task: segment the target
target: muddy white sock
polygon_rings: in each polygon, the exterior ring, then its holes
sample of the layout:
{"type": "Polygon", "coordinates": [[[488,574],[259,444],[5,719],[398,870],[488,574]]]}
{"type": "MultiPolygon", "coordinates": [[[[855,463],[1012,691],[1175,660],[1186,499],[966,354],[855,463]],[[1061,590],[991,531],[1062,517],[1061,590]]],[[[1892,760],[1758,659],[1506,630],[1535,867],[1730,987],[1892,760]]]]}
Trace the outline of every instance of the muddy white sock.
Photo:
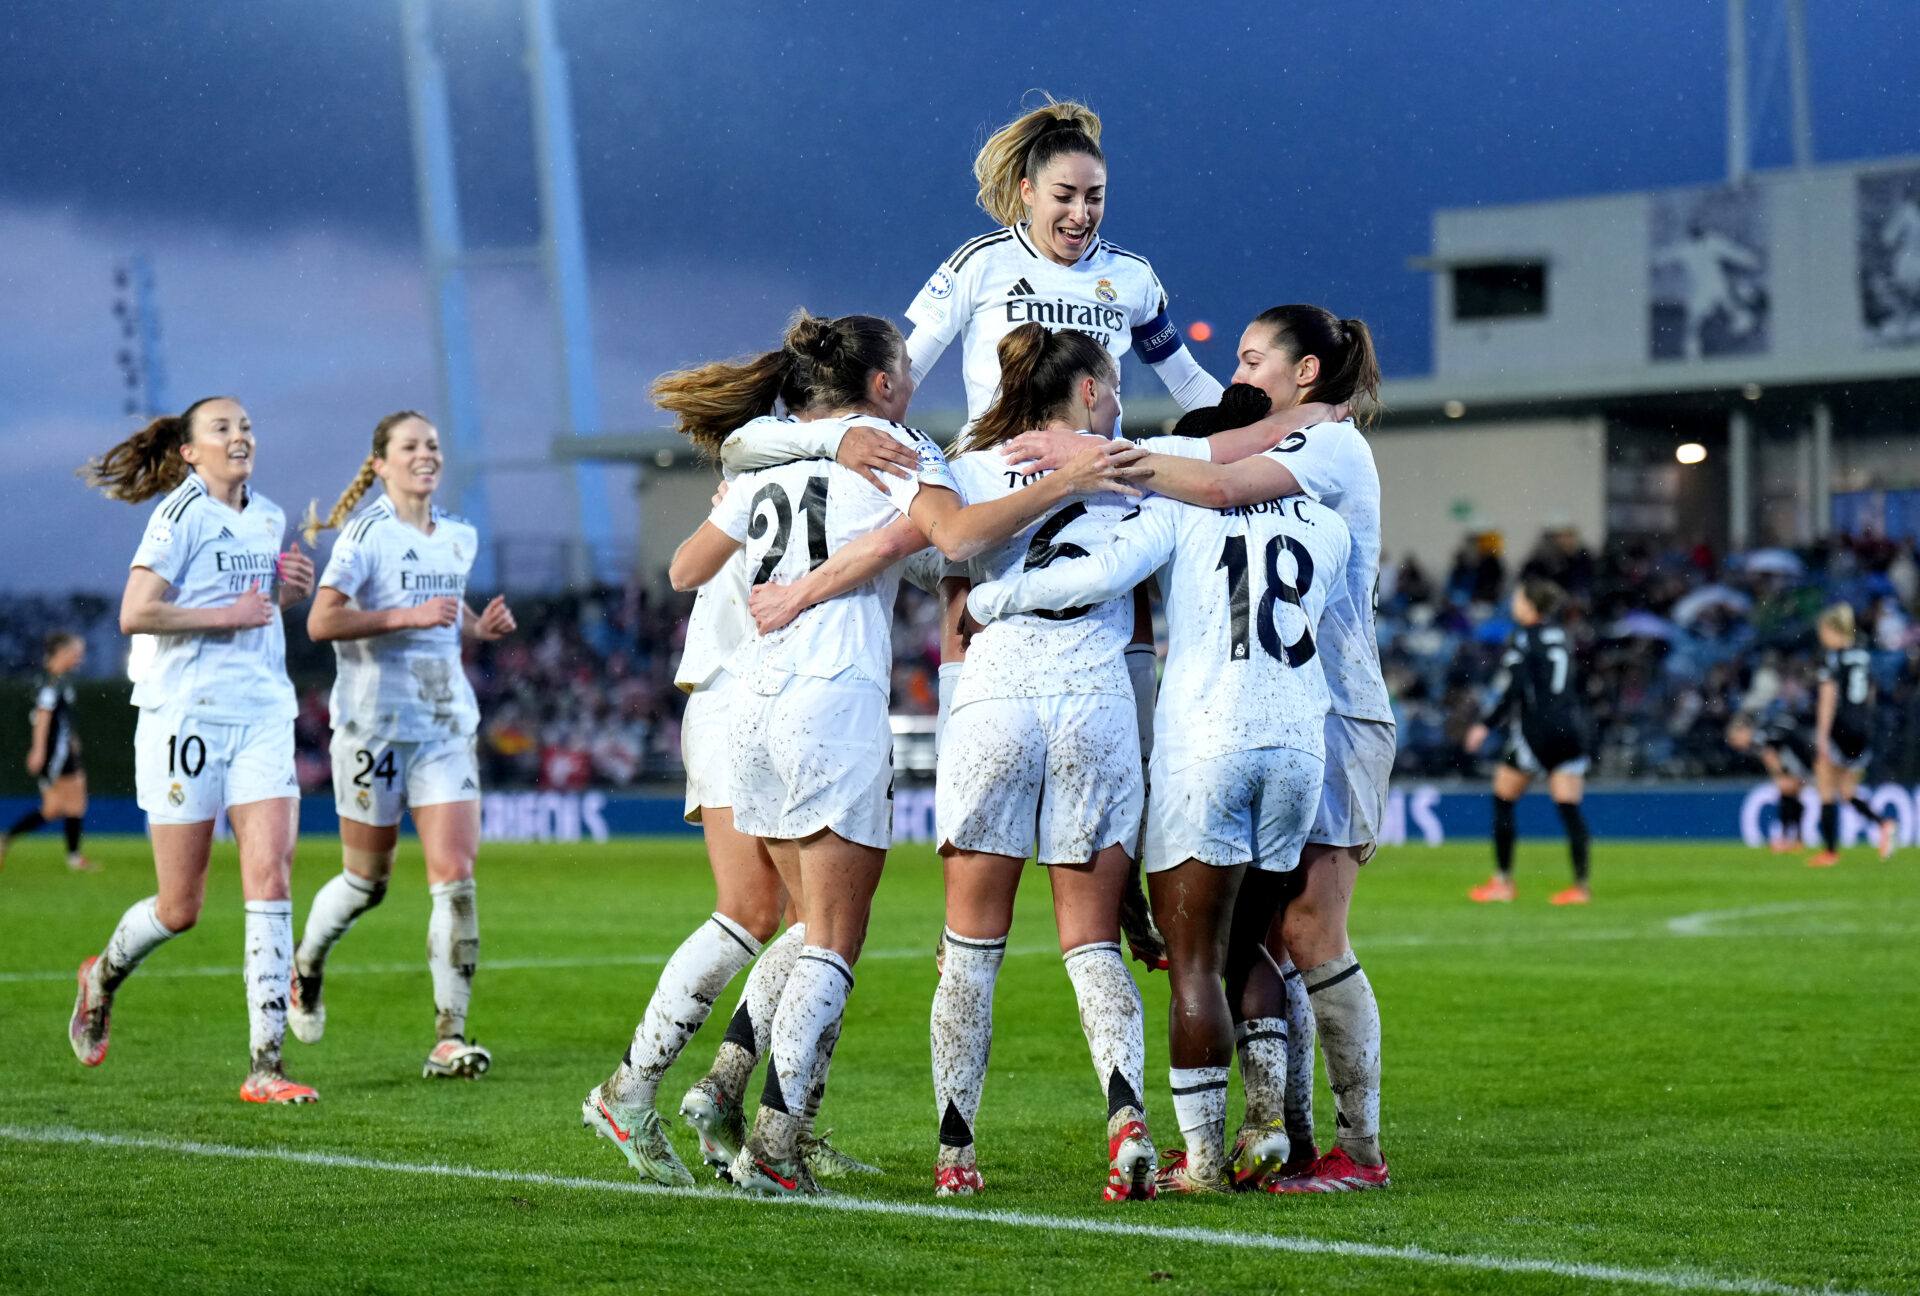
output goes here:
{"type": "Polygon", "coordinates": [[[363,913],[381,903],[388,889],[385,881],[371,881],[344,869],[323,885],[315,895],[295,957],[296,967],[301,975],[310,977],[321,973],[329,951],[363,913]]]}
{"type": "Polygon", "coordinates": [[[760,951],[760,942],[735,922],[716,912],[684,941],[667,962],[623,1060],[610,1082],[611,1096],[628,1106],[653,1106],[662,1077],[707,1018],[726,986],[760,951]]]}
{"type": "Polygon", "coordinates": [[[1077,947],[1064,955],[1066,969],[1074,988],[1083,1032],[1088,1044],[1099,1084],[1107,1099],[1109,1119],[1128,1106],[1144,1113],[1144,1010],[1138,987],[1127,971],[1118,943],[1097,943],[1077,947]]]}
{"type": "Polygon", "coordinates": [[[1225,1166],[1225,1118],[1229,1067],[1174,1068],[1169,1073],[1173,1107],[1184,1141],[1190,1171],[1195,1179],[1210,1181],[1221,1177],[1225,1166]]]}
{"type": "Polygon", "coordinates": [[[1284,1095],[1284,1119],[1290,1144],[1302,1155],[1315,1146],[1313,1110],[1315,1069],[1316,1024],[1310,999],[1302,983],[1299,971],[1289,959],[1279,965],[1286,994],[1285,1019],[1287,1030],[1287,1071],[1284,1095]]]}
{"type": "Polygon", "coordinates": [[[1260,1125],[1284,1117],[1287,1079],[1288,1044],[1287,1025],[1284,1018],[1251,1018],[1236,1025],[1236,1042],[1246,1103],[1246,1123],[1260,1125]]]}
{"type": "Polygon", "coordinates": [[[1378,1139],[1381,1063],[1381,1027],[1375,998],[1366,976],[1354,954],[1350,951],[1303,972],[1301,978],[1312,1001],[1337,1115],[1337,1144],[1360,1165],[1381,1164],[1378,1139]]]}
{"type": "Polygon", "coordinates": [[[995,982],[1005,955],[1006,939],[980,940],[959,936],[949,929],[945,931],[946,956],[931,1009],[931,1043],[939,1142],[943,1149],[970,1147],[988,1064],[992,1035],[992,1007],[995,982]]]}
{"type": "MultiPolygon", "coordinates": [[[[772,1127],[789,1136],[798,1133],[807,1098],[823,1074],[824,1046],[843,1015],[854,981],[846,961],[832,950],[810,945],[801,949],[774,1016],[767,1078],[761,1101],[762,1108],[791,1119],[771,1123],[772,1127]]],[[[792,1146],[768,1147],[775,1158],[793,1155],[792,1146]]],[[[764,1134],[770,1123],[756,1123],[756,1129],[764,1134]]]]}
{"type": "Polygon", "coordinates": [[[432,907],[429,922],[427,953],[434,989],[437,1039],[464,1036],[473,980],[477,967],[479,944],[474,880],[467,879],[431,885],[432,907]]]}
{"type": "Polygon", "coordinates": [[[755,1065],[769,1047],[772,1024],[782,992],[805,941],[805,924],[795,923],[766,945],[750,971],[709,1074],[727,1093],[737,1098],[742,1096],[755,1065]]]}
{"type": "Polygon", "coordinates": [[[245,902],[243,973],[248,1005],[251,1061],[254,1072],[278,1071],[286,1026],[293,949],[291,900],[245,902]]]}
{"type": "Polygon", "coordinates": [[[163,925],[157,917],[157,896],[139,900],[122,915],[94,969],[95,984],[101,990],[111,994],[153,950],[177,934],[163,925]]]}
{"type": "Polygon", "coordinates": [[[822,1105],[833,1058],[844,1024],[843,1017],[836,1021],[823,1038],[817,1077],[807,1097],[801,1122],[802,1136],[813,1136],[815,1121],[822,1105]]]}

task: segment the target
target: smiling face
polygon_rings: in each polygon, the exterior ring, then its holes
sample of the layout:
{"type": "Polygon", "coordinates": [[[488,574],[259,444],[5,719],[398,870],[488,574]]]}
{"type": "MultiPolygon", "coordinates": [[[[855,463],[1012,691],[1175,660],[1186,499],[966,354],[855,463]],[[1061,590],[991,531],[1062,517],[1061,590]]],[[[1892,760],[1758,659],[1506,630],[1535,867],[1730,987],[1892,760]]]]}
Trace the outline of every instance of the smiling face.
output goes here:
{"type": "Polygon", "coordinates": [[[406,418],[389,429],[384,454],[375,456],[374,469],[390,496],[430,497],[439,484],[444,465],[437,429],[421,418],[406,418]]]}
{"type": "Polygon", "coordinates": [[[256,444],[250,419],[245,410],[236,400],[221,398],[203,402],[193,413],[189,438],[180,451],[181,456],[218,494],[247,481],[253,470],[256,444]]]}
{"type": "Polygon", "coordinates": [[[1073,265],[1086,255],[1103,217],[1107,182],[1106,168],[1103,161],[1083,153],[1067,153],[1048,161],[1038,175],[1021,180],[1021,196],[1028,212],[1030,238],[1043,254],[1061,265],[1073,265]]]}
{"type": "Polygon", "coordinates": [[[1296,360],[1280,342],[1275,330],[1269,325],[1253,323],[1241,335],[1238,352],[1239,364],[1231,381],[1257,387],[1270,397],[1273,409],[1291,408],[1305,399],[1304,393],[1318,380],[1320,364],[1318,356],[1308,356],[1296,360]]]}

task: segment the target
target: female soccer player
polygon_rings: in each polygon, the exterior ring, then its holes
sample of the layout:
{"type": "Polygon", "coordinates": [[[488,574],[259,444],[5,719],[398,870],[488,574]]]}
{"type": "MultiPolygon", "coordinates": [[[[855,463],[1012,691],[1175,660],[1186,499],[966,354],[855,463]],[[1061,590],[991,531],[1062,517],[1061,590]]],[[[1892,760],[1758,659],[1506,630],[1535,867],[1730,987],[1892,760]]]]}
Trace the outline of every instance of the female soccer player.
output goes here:
{"type": "Polygon", "coordinates": [[[1186,1148],[1169,1156],[1157,1179],[1161,1189],[1180,1192],[1226,1192],[1232,1184],[1224,1123],[1228,1075],[1250,978],[1257,964],[1272,968],[1265,945],[1321,798],[1328,695],[1319,646],[1331,634],[1352,540],[1336,512],[1307,499],[1283,500],[1250,507],[1201,508],[1153,497],[1119,524],[1112,543],[1088,557],[1068,558],[974,587],[967,607],[983,623],[1018,612],[1071,607],[1108,600],[1158,570],[1172,638],[1158,704],[1145,855],[1156,919],[1169,944],[1173,995],[1169,1046],[1173,1103],[1186,1148]]]}
{"type": "Polygon", "coordinates": [[[1890,858],[1897,842],[1898,820],[1880,816],[1858,792],[1860,779],[1871,760],[1875,691],[1870,652],[1858,645],[1854,611],[1848,603],[1838,603],[1828,608],[1819,619],[1816,632],[1826,655],[1819,677],[1815,734],[1816,776],[1821,802],[1819,829],[1823,848],[1808,860],[1809,867],[1828,867],[1838,862],[1840,804],[1846,802],[1865,818],[1878,821],[1878,847],[1882,859],[1890,858]]]}
{"type": "Polygon", "coordinates": [[[1804,848],[1802,792],[1806,783],[1812,780],[1817,759],[1812,742],[1791,714],[1780,713],[1763,720],[1747,713],[1736,716],[1727,729],[1728,745],[1737,752],[1755,752],[1777,789],[1780,835],[1770,843],[1774,853],[1796,853],[1804,848]]]}
{"type": "Polygon", "coordinates": [[[14,823],[0,839],[0,864],[4,859],[14,837],[34,831],[57,818],[63,821],[69,869],[92,872],[99,867],[81,853],[81,828],[87,805],[87,791],[80,739],[74,725],[75,692],[68,677],[85,659],[85,640],[70,632],[54,632],[47,637],[44,656],[44,674],[35,693],[35,704],[31,714],[32,734],[27,763],[28,772],[36,777],[42,798],[40,807],[14,823]]]}
{"type": "Polygon", "coordinates": [[[280,552],[286,517],[278,507],[249,488],[257,446],[251,422],[238,400],[217,396],[197,401],[180,415],[157,419],[87,466],[87,478],[110,498],[136,503],[162,494],[132,561],[119,619],[123,633],[155,636],[154,653],[136,682],[131,701],[141,709],[135,737],[137,802],[148,815],[159,891],[126,911],[101,954],[82,961],[68,1036],[81,1063],[97,1067],[107,1054],[113,994],[154,948],[194,925],[202,908],[215,816],[223,804],[238,845],[246,914],[243,966],[250,1025],[250,1068],[239,1094],[248,1103],[309,1103],[319,1095],[285,1077],[281,1059],[292,951],[290,872],[297,831],[298,785],[294,765],[295,693],[287,676],[281,611],[312,593],[313,563],[295,544],[280,552]]]}
{"type": "Polygon", "coordinates": [[[395,858],[401,814],[410,811],[423,848],[431,898],[427,945],[435,1008],[436,1040],[422,1067],[426,1077],[479,1077],[491,1065],[490,1051],[466,1038],[466,1022],[479,949],[474,868],[481,837],[480,785],[474,745],[479,710],[461,661],[462,639],[497,640],[516,628],[503,595],[476,615],[464,599],[479,540],[472,524],[433,505],[445,465],[437,430],[422,414],[406,409],[382,418],[375,427],[370,453],[323,523],[310,513],[305,535],[312,545],[320,530],[346,526],[329,559],[306,624],[313,641],[334,643],[338,672],[330,701],[332,778],[341,831],[343,870],[316,893],[295,959],[289,1011],[293,1033],[304,1043],[318,1042],[324,1030],[323,974],[327,955],[361,915],[384,899],[395,858]],[[356,517],[351,515],[376,480],[385,492],[356,517]]]}
{"type": "Polygon", "coordinates": [[[1590,902],[1589,835],[1581,804],[1592,745],[1591,723],[1584,703],[1577,664],[1563,628],[1553,623],[1565,604],[1565,594],[1556,583],[1531,577],[1514,589],[1509,609],[1517,626],[1502,657],[1490,699],[1465,739],[1465,749],[1477,753],[1494,727],[1508,726],[1507,742],[1493,778],[1493,836],[1497,873],[1469,894],[1477,903],[1513,901],[1513,852],[1517,837],[1514,807],[1534,778],[1543,774],[1566,831],[1574,875],[1574,884],[1549,898],[1554,906],[1590,902]]]}
{"type": "MultiPolygon", "coordinates": [[[[792,1193],[810,1187],[798,1144],[805,1101],[824,1075],[847,999],[873,893],[890,839],[891,734],[886,714],[896,573],[890,572],[810,610],[783,629],[743,643],[729,667],[740,683],[729,721],[735,826],[765,840],[802,912],[807,939],[781,996],[773,1025],[772,1057],[758,1118],[730,1172],[735,1184],[755,1192],[792,1193]]],[[[712,517],[677,553],[669,575],[678,589],[705,584],[743,546],[752,565],[751,583],[790,582],[902,513],[951,560],[964,560],[1037,518],[1068,496],[1108,488],[1111,472],[1104,452],[1087,453],[1065,470],[1005,499],[964,508],[943,455],[924,435],[898,425],[913,391],[903,340],[889,322],[865,315],[829,321],[802,317],[789,333],[788,348],[806,371],[817,414],[878,427],[915,452],[919,467],[910,479],[887,478],[884,492],[830,464],[800,461],[747,474],[735,482],[712,517]]]]}

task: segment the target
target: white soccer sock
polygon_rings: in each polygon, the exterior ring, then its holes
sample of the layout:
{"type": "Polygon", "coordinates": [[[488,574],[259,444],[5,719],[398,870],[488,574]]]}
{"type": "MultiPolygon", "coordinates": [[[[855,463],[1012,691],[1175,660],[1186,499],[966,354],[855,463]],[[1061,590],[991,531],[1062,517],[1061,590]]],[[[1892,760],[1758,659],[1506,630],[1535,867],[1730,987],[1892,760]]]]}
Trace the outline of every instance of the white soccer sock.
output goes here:
{"type": "Polygon", "coordinates": [[[973,1131],[986,1076],[992,1037],[992,1005],[996,979],[1005,955],[1006,939],[978,940],[959,936],[949,929],[944,932],[946,955],[931,1007],[931,1045],[939,1144],[943,1152],[973,1147],[973,1131]]]}
{"type": "Polygon", "coordinates": [[[1381,1163],[1378,1140],[1381,1063],[1381,1028],[1376,1001],[1369,982],[1354,954],[1350,951],[1303,972],[1301,978],[1312,1000],[1337,1114],[1337,1144],[1360,1164],[1376,1165],[1381,1163]]]}
{"type": "Polygon", "coordinates": [[[1284,1117],[1288,1062],[1288,1028],[1284,1018],[1251,1018],[1236,1024],[1236,1042],[1246,1103],[1245,1121],[1249,1124],[1263,1124],[1284,1117]]]}
{"type": "Polygon", "coordinates": [[[93,971],[96,988],[111,994],[141,963],[153,950],[177,934],[163,925],[157,917],[157,895],[136,902],[122,915],[93,971]]]}
{"type": "Polygon", "coordinates": [[[768,1048],[773,1020],[781,997],[796,960],[805,943],[805,924],[795,922],[764,948],[749,973],[709,1075],[727,1093],[737,1098],[742,1096],[755,1065],[768,1048]]]}
{"type": "Polygon", "coordinates": [[[1127,1106],[1144,1113],[1144,1010],[1138,987],[1127,971],[1118,943],[1105,942],[1080,946],[1066,953],[1063,960],[1075,992],[1082,1028],[1088,1044],[1098,1080],[1107,1099],[1109,1119],[1127,1106]]]}
{"type": "Polygon", "coordinates": [[[822,1040],[820,1060],[817,1077],[808,1095],[802,1120],[802,1133],[810,1137],[814,1131],[815,1120],[824,1100],[824,1094],[834,1055],[844,1024],[844,1017],[836,1021],[822,1040]]]}
{"type": "Polygon", "coordinates": [[[756,1131],[773,1144],[765,1149],[778,1160],[796,1153],[789,1140],[798,1134],[808,1097],[823,1073],[824,1046],[843,1015],[854,980],[845,959],[828,948],[807,945],[800,952],[774,1017],[767,1081],[761,1100],[762,1113],[780,1113],[787,1119],[756,1122],[756,1131]]]}
{"type": "Polygon", "coordinates": [[[1287,1067],[1284,1101],[1284,1120],[1291,1145],[1302,1154],[1315,1146],[1313,1111],[1316,1026],[1312,1005],[1297,967],[1289,960],[1279,965],[1286,993],[1285,1016],[1287,1031],[1287,1067]]]}
{"type": "Polygon", "coordinates": [[[290,984],[293,948],[291,900],[245,902],[243,974],[248,1004],[251,1060],[253,1072],[278,1071],[287,1020],[287,998],[290,984]]]}
{"type": "Polygon", "coordinates": [[[1205,1181],[1217,1180],[1224,1173],[1226,1158],[1224,1130],[1229,1067],[1176,1068],[1169,1071],[1175,1117],[1184,1139],[1190,1173],[1194,1178],[1205,1181]]]}
{"type": "Polygon", "coordinates": [[[437,1038],[463,1037],[479,951],[475,885],[473,878],[430,885],[432,901],[428,932],[427,955],[434,988],[437,1038]]]}
{"type": "Polygon", "coordinates": [[[760,952],[760,942],[735,922],[716,912],[681,944],[667,962],[623,1060],[610,1081],[611,1097],[628,1106],[653,1106],[661,1078],[708,1017],[716,1000],[735,976],[760,952]]]}
{"type": "Polygon", "coordinates": [[[302,976],[320,975],[330,948],[349,930],[360,915],[381,903],[387,890],[386,881],[371,881],[345,869],[325,883],[315,895],[295,957],[296,968],[302,976]]]}

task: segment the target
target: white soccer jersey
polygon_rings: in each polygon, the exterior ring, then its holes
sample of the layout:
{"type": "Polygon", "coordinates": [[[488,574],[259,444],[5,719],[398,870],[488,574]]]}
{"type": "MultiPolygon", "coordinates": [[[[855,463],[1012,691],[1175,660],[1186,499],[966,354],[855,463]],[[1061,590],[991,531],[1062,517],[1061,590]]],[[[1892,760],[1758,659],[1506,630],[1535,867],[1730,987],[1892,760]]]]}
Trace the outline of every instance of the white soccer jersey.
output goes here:
{"type": "Polygon", "coordinates": [[[1158,570],[1170,631],[1169,653],[1155,714],[1155,760],[1174,772],[1202,760],[1253,749],[1282,746],[1322,756],[1329,699],[1318,642],[1336,606],[1347,597],[1343,573],[1352,547],[1346,526],[1332,510],[1303,497],[1214,511],[1154,496],[1117,526],[1113,542],[1089,557],[1069,559],[974,589],[969,606],[982,621],[1038,607],[1066,606],[1118,596],[1158,570]]]}
{"type": "MultiPolygon", "coordinates": [[[[883,430],[918,453],[920,468],[913,478],[884,477],[888,484],[885,494],[855,473],[831,461],[798,461],[741,475],[709,519],[716,527],[745,546],[748,585],[794,582],[849,543],[905,514],[923,484],[960,491],[939,446],[921,432],[877,418],[856,416],[845,421],[883,430]]],[[[775,693],[792,674],[831,678],[851,668],[884,691],[890,686],[891,626],[900,573],[898,563],[882,575],[835,598],[807,609],[781,629],[744,640],[726,668],[753,692],[775,693]]]]}
{"type": "Polygon", "coordinates": [[[1375,605],[1381,548],[1381,488],[1370,446],[1351,420],[1314,425],[1289,434],[1267,454],[1290,469],[1302,488],[1341,516],[1353,540],[1345,568],[1346,598],[1332,606],[1321,638],[1333,714],[1393,724],[1394,716],[1381,667],[1375,628],[1375,605]]]}
{"type": "MultiPolygon", "coordinates": [[[[1133,633],[1133,601],[1129,594],[1065,612],[1049,611],[1017,614],[994,622],[972,638],[950,706],[954,709],[982,699],[1104,693],[1130,698],[1134,695],[1122,656],[1133,633]]],[[[1065,502],[1019,533],[952,571],[980,584],[1048,565],[1056,560],[1085,555],[1106,544],[1119,520],[1133,507],[1134,500],[1109,492],[1065,502]]],[[[961,454],[950,463],[968,505],[1003,498],[1046,474],[1025,475],[1011,470],[997,448],[961,454]]]]}
{"type": "MultiPolygon", "coordinates": [[[[150,569],[169,581],[169,601],[183,608],[225,607],[251,587],[273,602],[279,590],[278,558],[285,529],[285,513],[260,493],[248,491],[238,512],[213,497],[197,475],[191,474],[155,507],[130,566],[150,569]]],[[[293,719],[298,712],[295,694],[285,669],[285,642],[282,618],[278,611],[265,626],[244,630],[148,636],[152,656],[140,666],[132,696],[133,705],[230,725],[293,719]]]]}
{"type": "MultiPolygon", "coordinates": [[[[462,665],[459,622],[446,626],[404,629],[360,639],[336,641],[337,674],[329,702],[333,729],[395,742],[423,742],[475,733],[478,719],[477,702],[462,665]]],[[[468,576],[478,548],[477,531],[467,521],[433,508],[431,536],[401,521],[384,495],[346,524],[318,584],[346,595],[351,606],[367,611],[416,606],[439,596],[464,600],[468,576]]]]}
{"type": "MultiPolygon", "coordinates": [[[[964,243],[934,273],[908,307],[907,317],[917,328],[913,349],[916,381],[947,346],[964,335],[962,362],[969,420],[978,419],[993,402],[1000,380],[999,341],[1014,328],[1031,321],[1053,330],[1075,329],[1099,339],[1117,362],[1135,348],[1143,360],[1157,366],[1184,350],[1180,335],[1167,314],[1168,297],[1147,260],[1097,237],[1088,252],[1073,266],[1061,266],[1034,248],[1024,224],[997,230],[964,243]]],[[[1221,386],[1201,373],[1191,385],[1169,375],[1186,407],[1217,403],[1221,386]]]]}

